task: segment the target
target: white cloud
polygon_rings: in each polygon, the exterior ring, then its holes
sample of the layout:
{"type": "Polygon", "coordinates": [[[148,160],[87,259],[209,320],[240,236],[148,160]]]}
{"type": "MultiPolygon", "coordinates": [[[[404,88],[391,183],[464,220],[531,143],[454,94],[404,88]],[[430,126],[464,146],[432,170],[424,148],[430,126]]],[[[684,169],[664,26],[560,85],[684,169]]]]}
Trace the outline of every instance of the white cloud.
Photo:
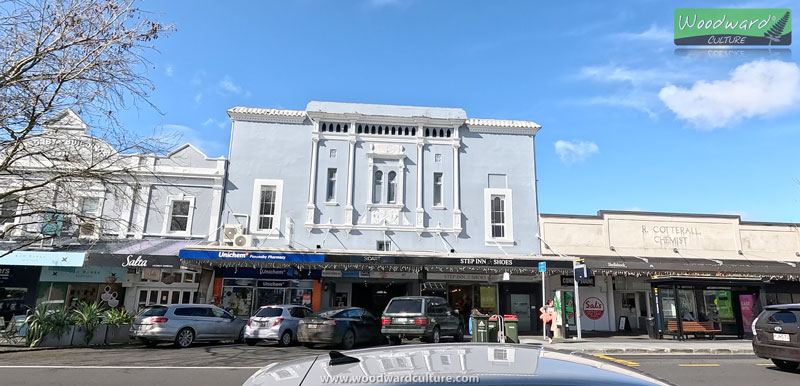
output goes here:
{"type": "Polygon", "coordinates": [[[241,86],[234,82],[230,76],[226,75],[219,81],[218,86],[225,94],[240,95],[247,97],[251,96],[251,92],[245,89],[241,86]]]}
{"type": "Polygon", "coordinates": [[[197,93],[194,98],[194,100],[196,104],[200,104],[203,97],[203,93],[197,93]]]}
{"type": "Polygon", "coordinates": [[[173,66],[169,64],[165,66],[165,73],[168,77],[172,77],[173,75],[173,66]]]}
{"type": "Polygon", "coordinates": [[[569,141],[559,140],[555,142],[555,148],[556,154],[560,157],[561,161],[567,164],[582,162],[592,155],[599,152],[599,147],[594,142],[584,141],[575,141],[571,142],[569,141]]]}
{"type": "Polygon", "coordinates": [[[656,42],[663,42],[668,43],[673,41],[674,37],[673,33],[667,29],[653,24],[650,28],[642,32],[635,33],[627,32],[616,34],[613,36],[623,39],[633,41],[656,42]]]}
{"type": "Polygon", "coordinates": [[[798,106],[800,102],[800,69],[796,63],[785,62],[777,60],[758,60],[743,64],[734,69],[727,80],[705,81],[698,81],[688,88],[671,85],[662,88],[658,94],[661,101],[681,119],[686,120],[701,129],[710,130],[738,122],[743,119],[777,114],[798,106]]]}
{"type": "Polygon", "coordinates": [[[651,118],[657,118],[657,113],[653,110],[652,105],[653,103],[657,103],[657,101],[651,101],[655,98],[650,98],[635,92],[630,92],[632,93],[622,95],[602,96],[597,96],[584,100],[584,103],[588,105],[598,105],[611,106],[626,107],[635,109],[645,113],[651,118]]]}
{"type": "Polygon", "coordinates": [[[619,65],[608,64],[597,66],[585,66],[581,68],[578,74],[578,79],[587,79],[602,82],[627,82],[635,85],[644,84],[656,84],[663,85],[670,81],[676,81],[686,79],[691,75],[684,71],[672,71],[666,68],[637,69],[619,65]]]}
{"type": "Polygon", "coordinates": [[[395,5],[399,5],[407,2],[409,0],[370,0],[369,2],[371,6],[377,7],[381,7],[395,5]]]}
{"type": "Polygon", "coordinates": [[[226,144],[211,139],[220,137],[216,136],[212,136],[204,134],[197,130],[187,126],[176,124],[165,124],[161,126],[162,135],[179,138],[178,142],[179,144],[190,143],[205,153],[208,157],[217,157],[223,155],[227,146],[226,144]]]}
{"type": "Polygon", "coordinates": [[[213,125],[219,128],[224,128],[228,125],[228,121],[217,121],[217,120],[213,118],[209,118],[201,124],[205,127],[212,125],[213,125]]]}

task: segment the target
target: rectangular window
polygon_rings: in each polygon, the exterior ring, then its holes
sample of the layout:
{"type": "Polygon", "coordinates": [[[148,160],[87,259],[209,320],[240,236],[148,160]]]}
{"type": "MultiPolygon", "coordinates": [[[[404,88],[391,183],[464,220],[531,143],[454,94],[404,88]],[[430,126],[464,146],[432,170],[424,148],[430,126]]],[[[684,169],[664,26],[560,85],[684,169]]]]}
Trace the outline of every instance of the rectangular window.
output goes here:
{"type": "Polygon", "coordinates": [[[258,219],[258,230],[266,230],[273,229],[276,199],[276,186],[262,186],[260,193],[258,219]]]}
{"type": "Polygon", "coordinates": [[[337,154],[337,149],[330,149],[330,158],[336,158],[337,154]]]}
{"type": "Polygon", "coordinates": [[[185,232],[188,228],[189,215],[191,204],[189,200],[173,200],[171,206],[170,225],[169,232],[185,232]]]}
{"type": "Polygon", "coordinates": [[[484,200],[485,240],[487,245],[513,245],[514,241],[513,232],[513,216],[512,195],[510,189],[484,189],[484,200]]]}
{"type": "Polygon", "coordinates": [[[6,197],[0,205],[0,224],[11,223],[15,221],[18,205],[18,200],[14,197],[6,197]]]}
{"type": "Polygon", "coordinates": [[[100,216],[100,197],[81,197],[80,216],[83,218],[95,218],[100,216]]]}
{"type": "Polygon", "coordinates": [[[337,168],[329,168],[327,175],[327,183],[326,202],[335,202],[336,198],[336,188],[337,168]]]}
{"type": "Polygon", "coordinates": [[[377,250],[380,251],[391,251],[391,242],[389,241],[377,241],[377,250]]]}
{"type": "Polygon", "coordinates": [[[433,206],[442,206],[442,188],[443,178],[442,173],[438,172],[433,174],[433,206]]]}

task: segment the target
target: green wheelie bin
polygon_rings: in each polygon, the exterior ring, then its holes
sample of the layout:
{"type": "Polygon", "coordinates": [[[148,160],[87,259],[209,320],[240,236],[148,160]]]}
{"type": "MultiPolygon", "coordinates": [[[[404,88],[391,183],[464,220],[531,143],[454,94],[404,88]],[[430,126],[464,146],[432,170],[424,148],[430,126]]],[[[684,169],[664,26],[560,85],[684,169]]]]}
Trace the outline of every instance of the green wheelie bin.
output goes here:
{"type": "Polygon", "coordinates": [[[488,342],[488,315],[477,315],[473,314],[471,318],[472,318],[472,342],[477,342],[484,343],[488,342]]]}
{"type": "Polygon", "coordinates": [[[503,315],[504,324],[503,322],[504,330],[504,334],[506,338],[506,342],[513,343],[520,343],[519,339],[518,330],[518,319],[516,315],[503,315]]]}

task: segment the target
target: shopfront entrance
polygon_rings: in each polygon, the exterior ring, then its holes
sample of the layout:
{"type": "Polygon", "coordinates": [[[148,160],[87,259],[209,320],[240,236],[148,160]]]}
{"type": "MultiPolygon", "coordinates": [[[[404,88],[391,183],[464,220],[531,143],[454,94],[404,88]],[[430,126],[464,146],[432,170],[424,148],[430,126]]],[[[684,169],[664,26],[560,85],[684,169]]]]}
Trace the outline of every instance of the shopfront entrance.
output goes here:
{"type": "Polygon", "coordinates": [[[391,299],[395,297],[410,295],[410,284],[402,282],[379,283],[373,282],[366,282],[362,283],[352,283],[352,298],[351,305],[355,307],[361,307],[369,311],[374,315],[380,316],[391,299]]]}

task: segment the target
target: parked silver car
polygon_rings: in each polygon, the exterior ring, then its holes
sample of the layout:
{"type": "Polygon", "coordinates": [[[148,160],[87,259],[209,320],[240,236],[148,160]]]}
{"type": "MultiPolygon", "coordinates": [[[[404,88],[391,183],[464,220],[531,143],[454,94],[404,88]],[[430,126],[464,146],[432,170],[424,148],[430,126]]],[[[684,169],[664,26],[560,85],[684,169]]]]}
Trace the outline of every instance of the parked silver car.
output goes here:
{"type": "Polygon", "coordinates": [[[307,307],[295,305],[273,305],[261,307],[248,321],[244,331],[245,342],[249,345],[254,345],[261,340],[277,340],[280,346],[287,346],[297,340],[298,321],[314,312],[307,307]]]}
{"type": "Polygon", "coordinates": [[[231,340],[242,341],[246,320],[236,318],[226,311],[213,305],[193,304],[184,304],[180,305],[160,306],[150,306],[137,315],[133,322],[130,332],[131,337],[136,338],[149,347],[153,347],[161,342],[172,342],[178,347],[182,348],[189,347],[194,341],[208,341],[231,340]]]}

